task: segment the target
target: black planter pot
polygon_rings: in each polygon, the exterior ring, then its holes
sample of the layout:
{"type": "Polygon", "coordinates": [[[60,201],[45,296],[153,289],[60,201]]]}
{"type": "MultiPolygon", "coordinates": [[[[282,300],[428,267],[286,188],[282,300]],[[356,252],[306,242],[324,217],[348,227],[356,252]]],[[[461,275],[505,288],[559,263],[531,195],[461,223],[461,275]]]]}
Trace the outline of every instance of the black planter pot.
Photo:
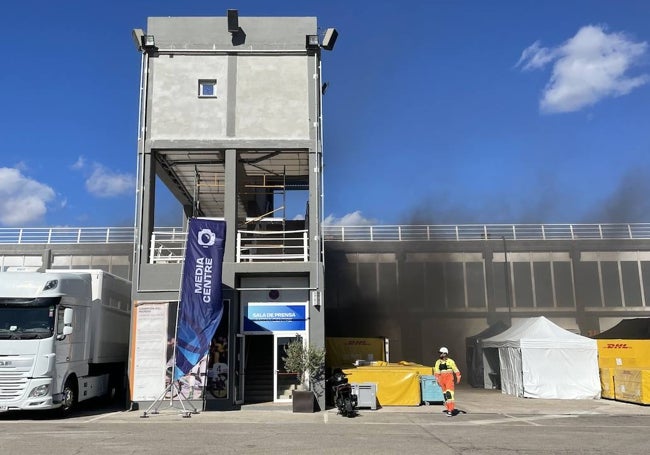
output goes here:
{"type": "Polygon", "coordinates": [[[311,391],[305,391],[295,390],[292,392],[293,412],[296,413],[312,413],[316,411],[316,402],[314,393],[311,391]]]}

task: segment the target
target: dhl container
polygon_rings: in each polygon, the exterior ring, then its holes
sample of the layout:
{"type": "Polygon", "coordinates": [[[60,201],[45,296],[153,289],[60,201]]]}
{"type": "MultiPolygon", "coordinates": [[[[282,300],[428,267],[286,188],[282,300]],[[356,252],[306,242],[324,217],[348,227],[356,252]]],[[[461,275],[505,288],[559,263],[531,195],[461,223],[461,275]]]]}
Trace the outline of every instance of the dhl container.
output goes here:
{"type": "Polygon", "coordinates": [[[615,399],[614,376],[614,368],[599,368],[600,381],[601,387],[601,397],[609,399],[615,399]]]}
{"type": "Polygon", "coordinates": [[[650,369],[614,369],[615,400],[619,401],[623,401],[641,404],[650,404],[650,369]]]}
{"type": "Polygon", "coordinates": [[[650,340],[599,339],[597,341],[598,348],[599,368],[646,368],[650,369],[650,340]]]}

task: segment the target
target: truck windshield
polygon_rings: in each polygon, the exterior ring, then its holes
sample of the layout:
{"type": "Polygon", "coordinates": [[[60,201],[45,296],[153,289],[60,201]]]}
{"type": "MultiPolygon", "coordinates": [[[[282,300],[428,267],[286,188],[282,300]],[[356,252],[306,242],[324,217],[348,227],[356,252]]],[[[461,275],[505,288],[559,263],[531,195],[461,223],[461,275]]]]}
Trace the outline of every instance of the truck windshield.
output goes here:
{"type": "Polygon", "coordinates": [[[16,340],[25,339],[37,339],[48,338],[54,335],[56,305],[59,300],[58,298],[22,299],[8,299],[4,298],[0,300],[0,340],[5,339],[12,339],[16,340]]]}

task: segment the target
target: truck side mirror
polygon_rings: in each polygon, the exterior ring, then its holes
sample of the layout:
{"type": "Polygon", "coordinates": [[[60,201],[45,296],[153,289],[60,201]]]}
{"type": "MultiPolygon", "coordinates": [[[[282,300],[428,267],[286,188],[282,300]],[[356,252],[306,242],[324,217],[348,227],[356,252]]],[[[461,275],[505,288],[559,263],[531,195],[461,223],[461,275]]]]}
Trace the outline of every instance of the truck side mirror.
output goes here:
{"type": "Polygon", "coordinates": [[[65,308],[63,316],[63,323],[64,323],[61,334],[57,336],[57,339],[62,340],[68,335],[72,334],[73,330],[72,324],[74,311],[72,308],[65,308]]]}
{"type": "Polygon", "coordinates": [[[65,308],[64,311],[64,320],[63,335],[68,335],[72,333],[73,329],[72,323],[73,321],[74,310],[71,308],[65,308]]]}

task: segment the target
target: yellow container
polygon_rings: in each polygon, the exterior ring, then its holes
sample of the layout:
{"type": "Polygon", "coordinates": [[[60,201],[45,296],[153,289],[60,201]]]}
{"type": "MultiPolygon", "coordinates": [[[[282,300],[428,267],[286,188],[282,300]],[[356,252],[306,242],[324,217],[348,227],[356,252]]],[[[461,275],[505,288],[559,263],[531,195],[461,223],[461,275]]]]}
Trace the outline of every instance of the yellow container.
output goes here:
{"type": "Polygon", "coordinates": [[[615,399],[614,376],[614,368],[600,368],[599,370],[601,389],[601,397],[609,399],[615,399]]]}
{"type": "Polygon", "coordinates": [[[431,375],[432,367],[409,362],[391,363],[377,362],[376,366],[364,366],[344,370],[350,383],[376,383],[376,399],[381,406],[418,406],[421,402],[420,375],[431,375]]]}
{"type": "Polygon", "coordinates": [[[618,401],[623,401],[641,404],[650,404],[650,369],[614,369],[615,399],[618,401]]]}
{"type": "Polygon", "coordinates": [[[598,347],[599,367],[602,368],[650,368],[650,340],[598,339],[597,342],[598,347]]]}

